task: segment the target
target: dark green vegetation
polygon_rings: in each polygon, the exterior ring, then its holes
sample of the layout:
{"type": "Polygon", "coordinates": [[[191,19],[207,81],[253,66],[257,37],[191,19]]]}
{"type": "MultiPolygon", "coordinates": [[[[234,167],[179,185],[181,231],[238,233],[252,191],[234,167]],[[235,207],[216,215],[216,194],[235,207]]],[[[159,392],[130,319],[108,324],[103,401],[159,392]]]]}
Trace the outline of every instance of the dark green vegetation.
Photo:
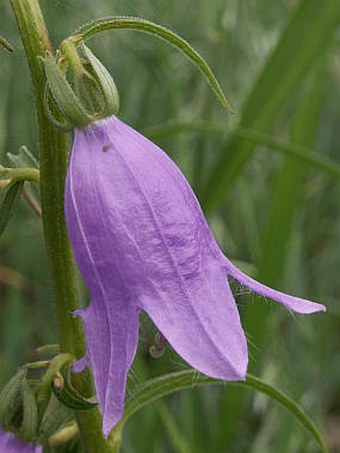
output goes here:
{"type": "MultiPolygon", "coordinates": [[[[328,313],[308,317],[294,316],[239,287],[234,288],[249,340],[251,372],[276,385],[301,403],[317,424],[323,426],[329,444],[340,449],[340,438],[333,433],[340,416],[338,333],[340,285],[339,173],[327,171],[322,163],[327,158],[339,164],[337,133],[339,121],[339,36],[335,32],[340,13],[338,0],[321,1],[221,0],[148,0],[46,1],[41,4],[55,45],[81,24],[89,20],[113,14],[142,16],[174,29],[198,50],[214,70],[235,111],[234,118],[227,115],[199,73],[180,54],[153,38],[133,31],[115,31],[100,35],[87,43],[111,71],[117,83],[121,100],[120,117],[139,130],[144,130],[174,158],[191,182],[208,215],[218,241],[230,258],[240,261],[261,280],[279,289],[321,302],[328,306],[328,313]],[[172,121],[169,127],[151,128],[172,121]],[[308,162],[308,153],[319,158],[308,162]],[[276,142],[295,146],[275,146],[276,142]],[[204,120],[201,128],[194,126],[204,120]]],[[[123,451],[142,452],[287,452],[316,451],[314,444],[289,415],[262,395],[226,385],[183,391],[144,409],[129,421],[124,434],[123,451]]],[[[57,341],[40,220],[20,201],[20,208],[0,241],[0,380],[3,385],[18,366],[29,359],[37,346],[57,341]]],[[[5,163],[5,152],[15,153],[23,143],[37,156],[37,136],[32,91],[25,59],[9,4],[3,0],[0,7],[0,29],[16,50],[12,55],[0,49],[0,162],[5,163]]],[[[154,341],[155,331],[150,321],[143,318],[139,353],[132,371],[130,387],[165,371],[184,370],[185,364],[170,351],[155,360],[147,352],[154,341]]]]}

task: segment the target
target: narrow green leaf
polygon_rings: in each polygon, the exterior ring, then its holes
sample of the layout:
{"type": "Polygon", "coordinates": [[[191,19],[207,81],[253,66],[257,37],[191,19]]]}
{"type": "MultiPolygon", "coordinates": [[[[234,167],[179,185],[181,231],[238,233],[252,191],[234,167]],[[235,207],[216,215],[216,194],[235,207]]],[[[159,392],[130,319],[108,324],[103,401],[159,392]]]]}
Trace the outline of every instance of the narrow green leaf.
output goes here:
{"type": "Polygon", "coordinates": [[[23,188],[24,183],[23,181],[19,181],[8,188],[3,198],[2,203],[0,207],[0,236],[2,235],[10,219],[15,212],[18,205],[23,188]]]}
{"type": "MultiPolygon", "coordinates": [[[[333,39],[334,33],[339,22],[340,10],[340,2],[336,0],[331,0],[324,2],[317,0],[302,0],[259,77],[246,101],[242,110],[239,124],[241,128],[255,130],[262,133],[267,132],[274,126],[279,113],[291,98],[308,71],[320,57],[326,53],[333,39]]],[[[225,196],[239,174],[250,159],[255,148],[255,143],[251,141],[243,142],[234,136],[222,151],[220,156],[211,172],[202,195],[202,203],[208,213],[212,211],[225,196]]]]}
{"type": "Polygon", "coordinates": [[[86,40],[106,30],[125,29],[135,30],[153,35],[167,42],[179,50],[187,56],[190,61],[197,65],[200,70],[223,105],[229,113],[233,113],[232,109],[222,89],[208,64],[203,58],[189,43],[172,31],[162,26],[145,19],[134,17],[113,16],[111,17],[97,20],[85,25],[79,29],[69,37],[77,45],[86,40]]]}
{"type": "Polygon", "coordinates": [[[11,45],[4,37],[0,36],[0,46],[1,46],[6,50],[9,52],[14,52],[14,48],[11,45]]]}
{"type": "MultiPolygon", "coordinates": [[[[290,240],[295,224],[297,215],[303,201],[303,191],[308,175],[309,168],[287,155],[276,178],[272,190],[271,211],[265,228],[262,252],[258,267],[258,278],[269,286],[280,287],[284,276],[287,259],[290,248],[290,240]]],[[[312,147],[315,143],[317,129],[324,97],[325,77],[325,69],[323,64],[313,76],[309,83],[299,96],[299,101],[292,126],[291,141],[299,146],[312,147]]],[[[270,317],[270,310],[267,304],[254,305],[249,303],[246,312],[244,322],[244,328],[261,351],[266,339],[266,326],[270,317]]]]}
{"type": "MultiPolygon", "coordinates": [[[[340,165],[336,162],[326,157],[319,155],[307,147],[294,143],[288,143],[275,139],[270,136],[253,130],[240,128],[229,132],[230,136],[264,146],[288,155],[301,162],[306,163],[326,173],[335,178],[340,179],[340,165]]],[[[152,139],[159,139],[174,134],[189,132],[195,132],[220,135],[226,137],[227,133],[221,125],[215,123],[202,121],[192,122],[173,121],[167,123],[154,126],[148,128],[144,131],[145,135],[152,139]]]]}
{"type": "Polygon", "coordinates": [[[321,171],[328,173],[331,176],[340,179],[340,165],[331,159],[318,154],[305,145],[294,143],[293,142],[287,143],[273,138],[267,135],[246,129],[240,129],[235,131],[234,135],[239,138],[250,141],[256,144],[264,145],[282,153],[286,154],[303,163],[307,163],[321,171]]]}
{"type": "Polygon", "coordinates": [[[287,410],[290,414],[296,418],[309,433],[320,447],[322,452],[327,452],[327,448],[323,439],[317,428],[305,413],[302,408],[289,397],[280,391],[256,377],[248,374],[245,381],[228,382],[207,377],[194,370],[187,370],[185,371],[164,375],[160,378],[152,379],[136,387],[127,398],[125,406],[125,412],[123,417],[116,429],[120,430],[123,424],[135,413],[143,407],[165,396],[177,391],[203,385],[207,385],[216,384],[221,385],[236,386],[259,391],[277,402],[287,410]]]}

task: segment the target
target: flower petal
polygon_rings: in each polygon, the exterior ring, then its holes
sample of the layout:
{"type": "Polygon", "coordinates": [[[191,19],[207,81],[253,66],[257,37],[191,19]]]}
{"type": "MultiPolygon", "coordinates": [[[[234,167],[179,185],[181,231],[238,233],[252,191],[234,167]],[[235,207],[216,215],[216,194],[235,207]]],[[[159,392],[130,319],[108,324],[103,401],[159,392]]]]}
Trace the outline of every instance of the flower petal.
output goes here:
{"type": "Polygon", "coordinates": [[[81,316],[84,322],[87,342],[86,357],[73,366],[75,371],[80,371],[87,363],[93,366],[97,394],[103,417],[103,431],[106,437],[122,415],[124,402],[127,374],[135,355],[138,339],[138,308],[131,300],[130,293],[126,287],[119,268],[119,256],[115,254],[115,237],[106,225],[106,211],[102,207],[96,187],[96,178],[92,176],[96,169],[95,160],[91,159],[91,150],[102,151],[95,139],[89,146],[87,135],[78,134],[78,140],[75,144],[81,152],[76,152],[72,154],[65,190],[65,212],[70,237],[77,262],[91,294],[91,306],[74,313],[81,316]]]}
{"type": "Polygon", "coordinates": [[[245,379],[248,360],[247,344],[240,320],[239,314],[224,271],[219,267],[207,263],[195,276],[188,281],[181,280],[174,270],[172,281],[164,282],[155,280],[149,293],[142,298],[143,309],[149,314],[155,324],[175,350],[182,357],[193,367],[205,374],[218,379],[233,380],[240,380],[245,379]]]}
{"type": "Polygon", "coordinates": [[[27,443],[20,440],[15,437],[13,433],[2,431],[4,430],[0,429],[0,452],[7,453],[42,453],[43,450],[42,447],[37,445],[33,443],[27,443]]]}
{"type": "Polygon", "coordinates": [[[135,354],[138,337],[138,314],[141,309],[146,311],[175,350],[193,367],[210,376],[228,380],[244,379],[248,362],[247,344],[236,305],[227,280],[228,274],[255,291],[283,303],[286,307],[302,313],[308,313],[324,309],[322,305],[289,296],[269,288],[246,276],[224,257],[211,232],[198,201],[181,171],[161,149],[114,116],[75,131],[73,149],[66,183],[65,198],[66,219],[76,259],[91,294],[91,306],[78,312],[84,320],[87,342],[87,356],[75,365],[77,371],[88,363],[94,367],[95,383],[103,416],[103,429],[106,436],[122,415],[127,373],[135,354]]]}
{"type": "MultiPolygon", "coordinates": [[[[115,168],[120,164],[129,176],[129,186],[126,178],[124,187],[128,201],[129,210],[133,212],[134,218],[127,218],[131,213],[127,210],[121,221],[129,225],[129,231],[134,240],[144,273],[138,288],[137,296],[142,308],[149,314],[159,329],[178,353],[192,366],[212,377],[233,380],[245,378],[248,358],[246,341],[235,302],[229,288],[226,273],[219,264],[221,253],[213,237],[197,200],[188,183],[178,168],[161,149],[128,126],[116,119],[111,125],[109,134],[112,144],[119,144],[112,152],[117,153],[115,168]]],[[[140,260],[135,256],[135,265],[140,260]]]]}
{"type": "Polygon", "coordinates": [[[242,272],[225,257],[226,264],[225,266],[228,274],[245,286],[257,293],[263,296],[274,300],[284,305],[288,309],[301,314],[308,314],[320,311],[324,311],[327,309],[324,305],[300,298],[292,296],[265,286],[267,285],[262,284],[248,276],[242,272]]]}
{"type": "Polygon", "coordinates": [[[84,323],[87,342],[87,354],[88,360],[94,371],[94,378],[98,399],[101,409],[103,421],[103,433],[106,438],[122,416],[124,408],[125,390],[128,372],[136,352],[138,337],[138,311],[124,301],[119,305],[115,304],[114,310],[110,310],[106,313],[102,311],[102,304],[93,299],[90,306],[84,310],[78,310],[78,314],[82,317],[84,323]]]}

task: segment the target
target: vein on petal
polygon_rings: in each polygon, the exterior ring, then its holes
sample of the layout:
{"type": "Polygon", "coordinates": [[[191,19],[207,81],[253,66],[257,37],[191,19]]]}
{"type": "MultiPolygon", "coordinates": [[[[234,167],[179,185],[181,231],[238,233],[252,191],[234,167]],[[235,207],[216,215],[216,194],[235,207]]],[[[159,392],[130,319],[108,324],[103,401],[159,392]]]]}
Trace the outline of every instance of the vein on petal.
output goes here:
{"type": "MultiPolygon", "coordinates": [[[[182,293],[187,300],[189,300],[190,306],[203,329],[206,335],[206,336],[213,346],[215,350],[217,350],[220,355],[225,361],[226,357],[223,351],[221,351],[218,343],[215,339],[211,337],[210,332],[206,328],[205,324],[202,320],[201,316],[197,311],[193,300],[190,294],[187,290],[186,286],[180,271],[177,264],[176,260],[172,254],[171,249],[167,245],[161,228],[158,222],[157,217],[149,201],[147,196],[138,180],[134,174],[128,162],[124,158],[120,150],[115,145],[115,149],[125,167],[126,167],[132,178],[138,187],[143,197],[145,204],[149,211],[150,215],[153,220],[155,226],[168,256],[173,269],[178,278],[178,279],[182,293]]],[[[211,292],[209,285],[205,286],[213,299],[214,297],[211,292]]],[[[134,140],[135,142],[134,138],[129,136],[128,138],[134,140]]],[[[235,366],[230,362],[231,367],[235,366]]],[[[124,136],[125,141],[127,137],[124,136]]],[[[227,361],[230,361],[229,357],[227,361]]]]}
{"type": "MultiPolygon", "coordinates": [[[[90,248],[90,244],[88,243],[78,208],[74,191],[73,180],[73,168],[74,152],[72,152],[71,157],[69,172],[70,184],[70,193],[73,206],[78,225],[85,247],[87,253],[95,275],[98,282],[99,287],[105,302],[106,318],[108,320],[107,302],[103,285],[98,271],[90,248]]],[[[109,322],[107,322],[109,330],[110,338],[110,346],[112,337],[111,327],[109,322]]],[[[106,401],[104,398],[103,405],[104,405],[103,412],[105,412],[105,407],[106,401]]],[[[93,360],[90,353],[90,359],[93,364],[93,360]]],[[[108,372],[107,377],[108,379],[108,372]]],[[[106,381],[107,384],[107,378],[106,381]]]]}

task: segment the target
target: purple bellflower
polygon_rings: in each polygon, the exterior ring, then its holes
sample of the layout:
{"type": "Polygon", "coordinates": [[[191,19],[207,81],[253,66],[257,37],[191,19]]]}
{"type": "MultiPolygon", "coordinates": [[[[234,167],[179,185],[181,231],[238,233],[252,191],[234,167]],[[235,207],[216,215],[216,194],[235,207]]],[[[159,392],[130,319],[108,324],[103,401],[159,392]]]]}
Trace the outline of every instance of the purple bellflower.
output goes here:
{"type": "Polygon", "coordinates": [[[16,438],[13,433],[2,431],[4,430],[0,429],[0,452],[5,453],[42,453],[42,447],[37,445],[33,443],[26,443],[16,438]]]}
{"type": "Polygon", "coordinates": [[[140,310],[144,310],[177,353],[194,368],[211,377],[227,380],[244,380],[246,374],[248,359],[247,344],[237,308],[228,281],[229,275],[256,293],[275,300],[290,310],[305,314],[326,310],[324,306],[273,290],[247,276],[226,258],[215,241],[198,201],[181,171],[160,148],[114,116],[75,130],[65,192],[65,212],[69,233],[78,265],[90,291],[91,302],[88,307],[77,311],[84,323],[87,342],[86,356],[74,365],[74,371],[81,371],[87,364],[93,368],[96,391],[103,418],[103,432],[106,437],[122,416],[123,412],[127,374],[135,355],[138,341],[138,318],[140,310]]]}

